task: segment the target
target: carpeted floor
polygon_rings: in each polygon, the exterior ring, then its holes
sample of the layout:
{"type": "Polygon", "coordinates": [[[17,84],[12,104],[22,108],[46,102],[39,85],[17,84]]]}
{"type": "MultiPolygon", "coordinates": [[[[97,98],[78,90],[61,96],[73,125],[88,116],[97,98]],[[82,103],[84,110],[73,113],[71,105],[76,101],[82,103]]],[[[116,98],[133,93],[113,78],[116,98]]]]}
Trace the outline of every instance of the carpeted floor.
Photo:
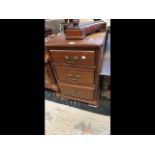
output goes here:
{"type": "Polygon", "coordinates": [[[81,110],[67,105],[59,104],[58,103],[46,100],[45,101],[45,134],[48,135],[109,135],[110,133],[110,116],[106,116],[90,112],[89,112],[85,110],[81,110]]]}

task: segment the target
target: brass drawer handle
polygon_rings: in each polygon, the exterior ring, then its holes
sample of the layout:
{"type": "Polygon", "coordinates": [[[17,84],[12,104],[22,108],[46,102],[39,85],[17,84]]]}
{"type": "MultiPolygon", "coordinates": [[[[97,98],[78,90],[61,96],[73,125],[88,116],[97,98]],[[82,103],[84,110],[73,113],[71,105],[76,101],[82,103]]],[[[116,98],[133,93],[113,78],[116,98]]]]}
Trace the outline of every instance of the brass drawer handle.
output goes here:
{"type": "Polygon", "coordinates": [[[67,63],[76,63],[74,62],[78,60],[78,57],[76,56],[72,57],[66,56],[63,58],[65,59],[67,63]]]}
{"type": "Polygon", "coordinates": [[[76,79],[79,79],[80,77],[80,75],[76,75],[76,79]]]}
{"type": "Polygon", "coordinates": [[[72,77],[72,74],[68,74],[69,77],[72,77]]]}
{"type": "Polygon", "coordinates": [[[78,75],[74,76],[76,77],[72,76],[72,74],[68,74],[68,77],[73,78],[71,79],[75,81],[78,80],[80,77],[80,75],[78,75]]]}
{"type": "Polygon", "coordinates": [[[76,81],[79,79],[74,78],[71,80],[76,81]]]}
{"type": "Polygon", "coordinates": [[[71,93],[74,94],[80,95],[80,92],[76,92],[72,90],[71,89],[71,93]]]}
{"type": "Polygon", "coordinates": [[[74,58],[73,56],[73,60],[76,60],[74,61],[78,60],[78,58],[76,55],[74,58]]]}
{"type": "Polygon", "coordinates": [[[65,56],[65,60],[69,60],[69,56],[65,56]]]}

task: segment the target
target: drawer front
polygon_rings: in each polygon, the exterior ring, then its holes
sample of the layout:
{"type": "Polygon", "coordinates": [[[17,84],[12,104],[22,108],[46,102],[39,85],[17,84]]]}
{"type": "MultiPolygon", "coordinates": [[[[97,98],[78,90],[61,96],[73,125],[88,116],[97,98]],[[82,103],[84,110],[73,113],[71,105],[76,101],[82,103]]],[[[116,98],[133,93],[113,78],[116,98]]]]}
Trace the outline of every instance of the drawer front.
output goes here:
{"type": "Polygon", "coordinates": [[[56,67],[57,76],[58,74],[58,79],[63,81],[72,82],[84,84],[94,84],[94,70],[92,69],[86,69],[76,68],[66,67],[62,67],[56,66],[55,69],[56,67]]]}
{"type": "Polygon", "coordinates": [[[71,96],[85,99],[93,100],[94,92],[94,88],[81,86],[74,85],[68,84],[59,83],[60,90],[63,95],[71,96]]]}
{"type": "Polygon", "coordinates": [[[60,51],[50,50],[53,62],[56,63],[62,63],[76,65],[94,65],[94,56],[95,52],[93,51],[72,51],[66,50],[66,51],[64,50],[60,51]]]}

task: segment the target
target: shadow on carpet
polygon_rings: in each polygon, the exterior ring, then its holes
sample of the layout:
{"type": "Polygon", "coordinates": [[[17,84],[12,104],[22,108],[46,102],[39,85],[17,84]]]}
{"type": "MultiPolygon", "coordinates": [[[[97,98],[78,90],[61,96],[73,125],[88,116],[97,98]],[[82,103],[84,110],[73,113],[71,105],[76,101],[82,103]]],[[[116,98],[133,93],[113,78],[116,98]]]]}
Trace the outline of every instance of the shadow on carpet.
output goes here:
{"type": "Polygon", "coordinates": [[[71,100],[66,99],[64,100],[59,99],[61,98],[56,97],[54,92],[50,91],[47,91],[46,89],[45,94],[45,99],[50,101],[57,102],[57,103],[66,105],[80,109],[85,110],[87,111],[96,113],[105,115],[110,116],[110,99],[109,99],[106,97],[102,96],[101,99],[101,103],[98,108],[94,108],[89,106],[85,103],[71,100]]]}

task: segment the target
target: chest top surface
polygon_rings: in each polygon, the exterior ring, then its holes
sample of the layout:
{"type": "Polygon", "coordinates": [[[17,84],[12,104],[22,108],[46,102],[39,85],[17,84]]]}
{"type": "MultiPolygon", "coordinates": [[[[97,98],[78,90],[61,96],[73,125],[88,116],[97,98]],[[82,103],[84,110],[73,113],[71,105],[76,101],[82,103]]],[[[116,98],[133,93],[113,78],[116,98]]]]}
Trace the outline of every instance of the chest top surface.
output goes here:
{"type": "Polygon", "coordinates": [[[58,35],[53,37],[46,42],[45,45],[47,47],[86,47],[84,46],[91,47],[96,47],[103,46],[103,45],[105,41],[106,36],[106,32],[98,32],[93,34],[92,34],[85,37],[84,39],[80,40],[66,40],[65,35],[61,34],[63,35],[58,35]]]}

